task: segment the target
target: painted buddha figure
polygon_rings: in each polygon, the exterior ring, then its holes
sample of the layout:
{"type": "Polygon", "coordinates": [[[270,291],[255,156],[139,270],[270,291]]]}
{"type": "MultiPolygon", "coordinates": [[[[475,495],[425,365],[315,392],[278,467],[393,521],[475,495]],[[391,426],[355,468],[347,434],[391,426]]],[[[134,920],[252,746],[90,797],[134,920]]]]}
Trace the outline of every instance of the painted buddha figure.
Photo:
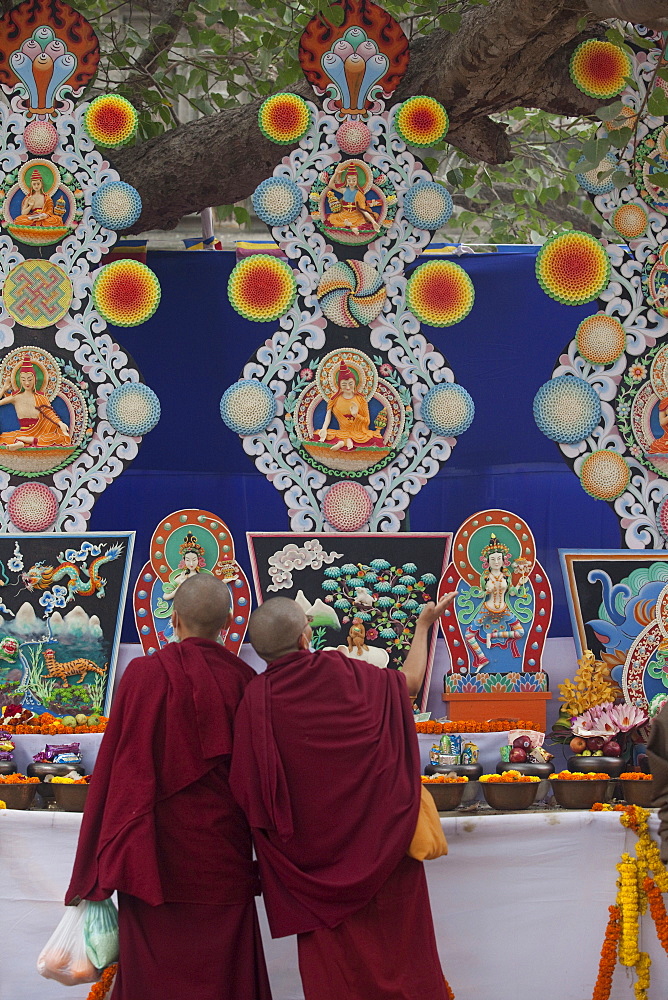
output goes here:
{"type": "Polygon", "coordinates": [[[338,391],[332,396],[327,405],[327,411],[322,427],[317,433],[318,440],[323,443],[332,441],[332,452],[343,449],[350,450],[372,446],[384,447],[383,438],[370,426],[371,422],[368,404],[364,396],[357,391],[357,378],[355,373],[346,366],[345,362],[341,362],[337,376],[338,391]],[[337,430],[330,428],[332,415],[339,425],[337,430]]]}
{"type": "Polygon", "coordinates": [[[647,454],[652,455],[668,455],[668,396],[660,401],[657,408],[659,423],[663,432],[661,437],[656,439],[647,450],[647,454]]]}
{"type": "MultiPolygon", "coordinates": [[[[162,584],[162,596],[158,597],[154,613],[155,619],[170,619],[172,612],[172,601],[180,585],[188,579],[200,573],[211,574],[206,565],[205,548],[198,542],[194,532],[187,532],[178,550],[180,559],[176,569],[170,573],[168,580],[162,584]]],[[[162,646],[167,642],[177,641],[170,623],[167,623],[164,629],[158,631],[158,636],[162,646]]]]}
{"type": "Polygon", "coordinates": [[[516,642],[524,635],[524,629],[515,611],[509,603],[508,596],[520,593],[527,578],[523,574],[514,588],[510,567],[511,557],[510,550],[492,532],[489,544],[482,549],[481,558],[483,565],[480,588],[483,598],[464,637],[474,656],[473,666],[476,672],[489,663],[481,647],[481,641],[489,651],[495,644],[505,648],[510,647],[513,657],[521,656],[516,642]]]}
{"type": "Polygon", "coordinates": [[[47,396],[36,390],[36,375],[29,353],[25,354],[18,373],[19,388],[13,388],[11,381],[7,380],[0,388],[0,406],[10,405],[14,407],[20,426],[18,430],[4,432],[0,434],[0,445],[10,450],[17,450],[29,447],[39,447],[69,446],[71,442],[69,429],[53,408],[47,396]]]}
{"type": "Polygon", "coordinates": [[[327,224],[335,228],[347,229],[358,235],[361,228],[371,226],[376,232],[380,232],[380,226],[368,203],[364,193],[360,188],[359,174],[356,167],[347,167],[343,164],[335,173],[332,183],[332,188],[328,191],[326,200],[330,211],[327,215],[327,224]]]}
{"type": "Polygon", "coordinates": [[[207,572],[204,548],[200,545],[192,531],[185,535],[183,543],[179,547],[179,554],[181,558],[175,571],[170,574],[169,582],[163,585],[163,594],[166,600],[171,600],[179,587],[185,580],[196,575],[202,571],[207,572]]]}
{"type": "Polygon", "coordinates": [[[60,215],[55,213],[52,199],[45,192],[43,179],[38,170],[34,169],[31,176],[30,187],[30,192],[23,200],[21,208],[21,214],[15,218],[14,223],[18,225],[28,225],[42,227],[63,226],[64,204],[60,215]]]}

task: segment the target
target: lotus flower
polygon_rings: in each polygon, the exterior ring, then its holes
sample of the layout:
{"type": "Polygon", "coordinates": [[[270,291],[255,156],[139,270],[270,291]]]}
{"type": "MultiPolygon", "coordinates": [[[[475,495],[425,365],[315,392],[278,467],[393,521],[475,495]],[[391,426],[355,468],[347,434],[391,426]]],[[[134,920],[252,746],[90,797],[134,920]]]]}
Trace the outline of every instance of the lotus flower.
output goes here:
{"type": "Polygon", "coordinates": [[[571,726],[573,733],[578,736],[587,738],[597,736],[611,737],[638,727],[647,721],[647,715],[635,706],[625,703],[617,706],[609,702],[604,704],[592,707],[580,715],[573,718],[571,726]]]}
{"type": "Polygon", "coordinates": [[[648,715],[636,706],[626,703],[618,705],[614,705],[608,713],[611,720],[616,726],[618,732],[627,732],[642,725],[648,721],[648,715]]]}

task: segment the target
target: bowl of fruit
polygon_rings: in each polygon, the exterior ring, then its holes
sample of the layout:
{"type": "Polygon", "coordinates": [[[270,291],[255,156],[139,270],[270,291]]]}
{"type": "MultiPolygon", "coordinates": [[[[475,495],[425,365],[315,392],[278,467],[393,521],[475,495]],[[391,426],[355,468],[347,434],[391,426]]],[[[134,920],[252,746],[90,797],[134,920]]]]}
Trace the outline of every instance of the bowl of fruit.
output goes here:
{"type": "Polygon", "coordinates": [[[584,773],[603,773],[616,778],[624,771],[626,765],[621,756],[622,751],[621,744],[615,739],[602,736],[583,737],[575,736],[570,740],[569,747],[574,753],[567,762],[569,770],[584,773]]]}

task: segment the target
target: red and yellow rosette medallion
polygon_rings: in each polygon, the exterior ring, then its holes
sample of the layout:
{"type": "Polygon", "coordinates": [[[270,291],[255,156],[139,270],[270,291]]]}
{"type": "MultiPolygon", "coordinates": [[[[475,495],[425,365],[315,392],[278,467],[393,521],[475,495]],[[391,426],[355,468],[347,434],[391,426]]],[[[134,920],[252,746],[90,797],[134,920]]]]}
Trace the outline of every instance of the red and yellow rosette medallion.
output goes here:
{"type": "Polygon", "coordinates": [[[136,110],[128,100],[116,94],[107,94],[95,98],[85,112],[83,121],[86,131],[95,144],[111,148],[118,148],[130,142],[137,132],[138,116],[136,110]]]}
{"type": "Polygon", "coordinates": [[[609,283],[610,261],[607,253],[595,237],[579,231],[573,231],[555,236],[546,242],[536,257],[536,276],[543,290],[552,298],[565,304],[580,305],[596,299],[609,283]]]}
{"type": "Polygon", "coordinates": [[[473,283],[468,275],[460,266],[449,261],[429,261],[416,269],[408,280],[406,288],[406,298],[407,306],[421,322],[437,327],[449,326],[459,322],[467,316],[473,305],[475,295],[473,283]]]}
{"type": "Polygon", "coordinates": [[[424,147],[432,146],[442,140],[447,132],[449,124],[447,112],[439,102],[432,98],[424,96],[414,96],[399,105],[394,121],[394,127],[401,138],[409,145],[424,147]]]}
{"type": "Polygon", "coordinates": [[[267,138],[278,144],[292,144],[297,142],[306,135],[311,126],[312,116],[306,101],[297,95],[289,93],[280,93],[267,98],[262,104],[258,113],[258,120],[260,129],[267,138]]]}
{"type": "Polygon", "coordinates": [[[289,265],[280,259],[260,254],[255,254],[238,262],[230,276],[228,284],[228,295],[233,308],[246,319],[257,322],[268,322],[276,320],[286,312],[292,304],[296,296],[296,281],[292,270],[289,265]]]}
{"type": "Polygon", "coordinates": [[[96,310],[109,322],[118,326],[135,326],[147,321],[157,308],[161,297],[160,283],[152,270],[140,262],[128,259],[116,261],[104,266],[98,271],[93,287],[92,296],[96,310]]]}
{"type": "Polygon", "coordinates": [[[605,99],[610,98],[620,93],[626,87],[626,78],[631,76],[632,71],[630,59],[620,47],[609,42],[596,39],[589,39],[580,44],[573,53],[570,63],[570,74],[574,84],[584,93],[592,98],[605,99]]]}

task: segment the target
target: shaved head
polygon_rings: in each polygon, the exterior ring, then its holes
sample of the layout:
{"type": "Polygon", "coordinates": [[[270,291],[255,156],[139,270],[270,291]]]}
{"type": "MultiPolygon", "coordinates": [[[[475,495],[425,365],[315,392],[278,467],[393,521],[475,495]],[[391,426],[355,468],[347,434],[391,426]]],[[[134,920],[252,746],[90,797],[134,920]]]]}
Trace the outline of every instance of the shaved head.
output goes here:
{"type": "Polygon", "coordinates": [[[180,584],[174,596],[173,611],[178,618],[179,627],[191,635],[206,638],[215,638],[226,625],[230,616],[232,604],[230,590],[224,582],[209,574],[199,573],[180,584]]]}
{"type": "Polygon", "coordinates": [[[248,637],[256,653],[268,663],[301,648],[299,644],[300,637],[309,626],[306,614],[294,600],[282,597],[268,599],[249,616],[248,637]]]}

